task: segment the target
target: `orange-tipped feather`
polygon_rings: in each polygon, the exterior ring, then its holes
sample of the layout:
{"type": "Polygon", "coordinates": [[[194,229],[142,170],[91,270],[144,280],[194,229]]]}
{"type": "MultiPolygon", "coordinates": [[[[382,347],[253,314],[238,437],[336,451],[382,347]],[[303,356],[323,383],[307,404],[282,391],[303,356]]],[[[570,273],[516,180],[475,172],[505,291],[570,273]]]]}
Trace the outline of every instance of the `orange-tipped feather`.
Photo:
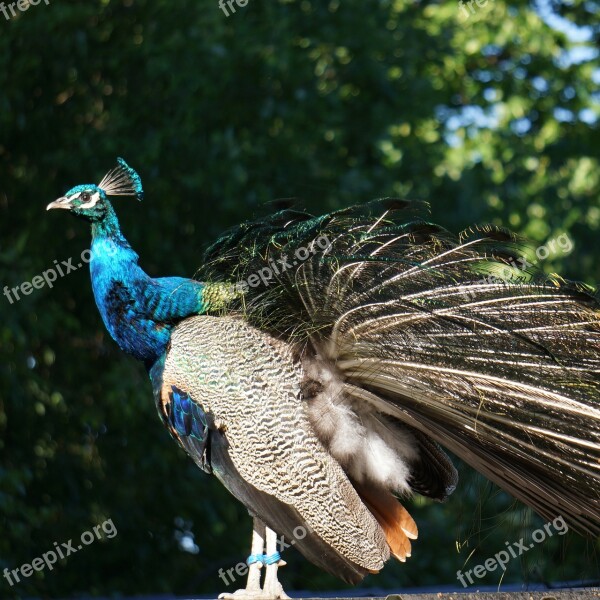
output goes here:
{"type": "Polygon", "coordinates": [[[407,557],[411,557],[411,546],[410,539],[417,539],[418,535],[417,525],[408,512],[396,498],[389,491],[375,490],[355,484],[360,497],[376,519],[383,530],[392,555],[400,561],[405,562],[407,557]]]}

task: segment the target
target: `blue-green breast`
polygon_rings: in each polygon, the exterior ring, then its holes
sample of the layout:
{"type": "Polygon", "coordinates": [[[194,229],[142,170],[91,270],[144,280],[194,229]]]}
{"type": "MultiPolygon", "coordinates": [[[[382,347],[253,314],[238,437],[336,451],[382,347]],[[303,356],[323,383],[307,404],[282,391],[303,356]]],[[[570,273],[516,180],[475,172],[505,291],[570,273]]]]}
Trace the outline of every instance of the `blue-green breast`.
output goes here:
{"type": "Polygon", "coordinates": [[[105,325],[111,336],[125,352],[144,362],[148,368],[165,352],[173,326],[186,316],[203,313],[202,284],[193,280],[176,277],[152,279],[137,264],[138,256],[124,240],[99,237],[93,240],[90,266],[93,291],[97,305],[105,325]]]}

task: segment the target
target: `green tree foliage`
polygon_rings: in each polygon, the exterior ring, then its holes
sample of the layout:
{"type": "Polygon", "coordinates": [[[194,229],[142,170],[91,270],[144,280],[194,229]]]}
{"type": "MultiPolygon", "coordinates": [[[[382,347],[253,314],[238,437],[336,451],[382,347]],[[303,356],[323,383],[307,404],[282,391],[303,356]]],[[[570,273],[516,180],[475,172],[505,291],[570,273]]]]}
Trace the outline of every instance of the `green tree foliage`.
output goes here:
{"type": "MultiPolygon", "coordinates": [[[[193,275],[203,248],[224,228],[271,209],[264,203],[279,197],[296,197],[312,211],[322,212],[387,194],[430,200],[433,220],[459,230],[481,220],[507,224],[539,243],[566,231],[574,242],[572,254],[550,257],[543,265],[590,283],[600,281],[600,188],[598,106],[598,1],[530,3],[518,0],[505,4],[498,0],[463,5],[412,0],[252,0],[227,18],[214,1],[98,0],[84,2],[50,0],[6,20],[0,13],[0,288],[17,286],[72,256],[75,264],[90,241],[87,227],[63,214],[44,214],[46,204],[76,183],[96,182],[122,155],[143,175],[147,202],[117,201],[123,229],[150,275],[193,275]]],[[[217,569],[231,567],[246,557],[251,521],[215,480],[201,473],[170,439],[157,418],[143,367],[122,356],[101,326],[85,267],[13,303],[0,295],[0,568],[19,566],[111,517],[119,533],[115,538],[96,543],[10,589],[0,577],[0,597],[69,597],[79,594],[190,593],[223,590],[217,569]],[[180,540],[191,530],[198,553],[186,551],[180,540]]],[[[387,587],[456,584],[456,570],[479,564],[541,524],[503,494],[463,468],[463,484],[445,507],[415,499],[412,505],[422,532],[408,564],[391,566],[364,585],[387,587]]],[[[593,542],[557,535],[509,564],[506,574],[492,573],[477,583],[590,579],[599,573],[593,542]]],[[[283,581],[297,589],[342,587],[290,551],[283,581]]]]}

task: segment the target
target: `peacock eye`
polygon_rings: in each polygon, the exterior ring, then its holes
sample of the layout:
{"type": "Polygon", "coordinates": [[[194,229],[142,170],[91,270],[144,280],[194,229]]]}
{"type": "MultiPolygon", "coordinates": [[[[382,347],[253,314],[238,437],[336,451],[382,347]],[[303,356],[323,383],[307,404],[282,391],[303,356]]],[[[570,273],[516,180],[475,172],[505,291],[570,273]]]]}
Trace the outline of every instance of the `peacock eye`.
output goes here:
{"type": "Polygon", "coordinates": [[[90,195],[88,192],[84,192],[81,194],[81,198],[84,202],[88,202],[89,201],[91,196],[90,195]]]}

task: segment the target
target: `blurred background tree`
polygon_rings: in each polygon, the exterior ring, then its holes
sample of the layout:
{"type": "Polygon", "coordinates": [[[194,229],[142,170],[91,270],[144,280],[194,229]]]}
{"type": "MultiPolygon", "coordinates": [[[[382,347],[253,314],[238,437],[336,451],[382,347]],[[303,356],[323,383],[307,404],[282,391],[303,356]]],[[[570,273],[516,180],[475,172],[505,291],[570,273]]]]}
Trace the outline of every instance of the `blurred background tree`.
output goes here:
{"type": "MultiPolygon", "coordinates": [[[[147,202],[117,201],[123,229],[150,275],[193,275],[204,247],[223,229],[272,209],[265,203],[279,197],[299,197],[298,204],[320,213],[385,195],[430,200],[433,220],[457,230],[483,220],[507,225],[540,243],[567,231],[575,246],[571,253],[551,256],[543,266],[591,283],[600,281],[599,5],[597,0],[468,3],[397,0],[252,0],[227,18],[214,1],[96,0],[81,3],[53,0],[0,20],[0,287],[14,287],[49,268],[90,246],[87,226],[44,211],[45,205],[77,182],[97,182],[121,155],[143,175],[147,202]]],[[[155,413],[149,382],[141,366],[123,356],[105,332],[94,303],[87,270],[82,268],[13,304],[0,296],[0,569],[13,569],[111,517],[119,533],[115,538],[97,543],[11,588],[0,577],[0,598],[173,592],[179,594],[224,591],[217,569],[230,568],[245,558],[251,521],[215,480],[201,473],[167,435],[155,413]]],[[[446,506],[414,500],[421,536],[407,565],[391,565],[364,585],[386,588],[456,583],[456,570],[473,567],[539,526],[541,522],[494,487],[462,468],[463,483],[446,506]]],[[[510,581],[580,581],[598,577],[597,543],[568,535],[554,537],[477,583],[493,585],[510,581]]],[[[282,577],[289,589],[339,589],[344,586],[290,551],[282,577]]]]}

